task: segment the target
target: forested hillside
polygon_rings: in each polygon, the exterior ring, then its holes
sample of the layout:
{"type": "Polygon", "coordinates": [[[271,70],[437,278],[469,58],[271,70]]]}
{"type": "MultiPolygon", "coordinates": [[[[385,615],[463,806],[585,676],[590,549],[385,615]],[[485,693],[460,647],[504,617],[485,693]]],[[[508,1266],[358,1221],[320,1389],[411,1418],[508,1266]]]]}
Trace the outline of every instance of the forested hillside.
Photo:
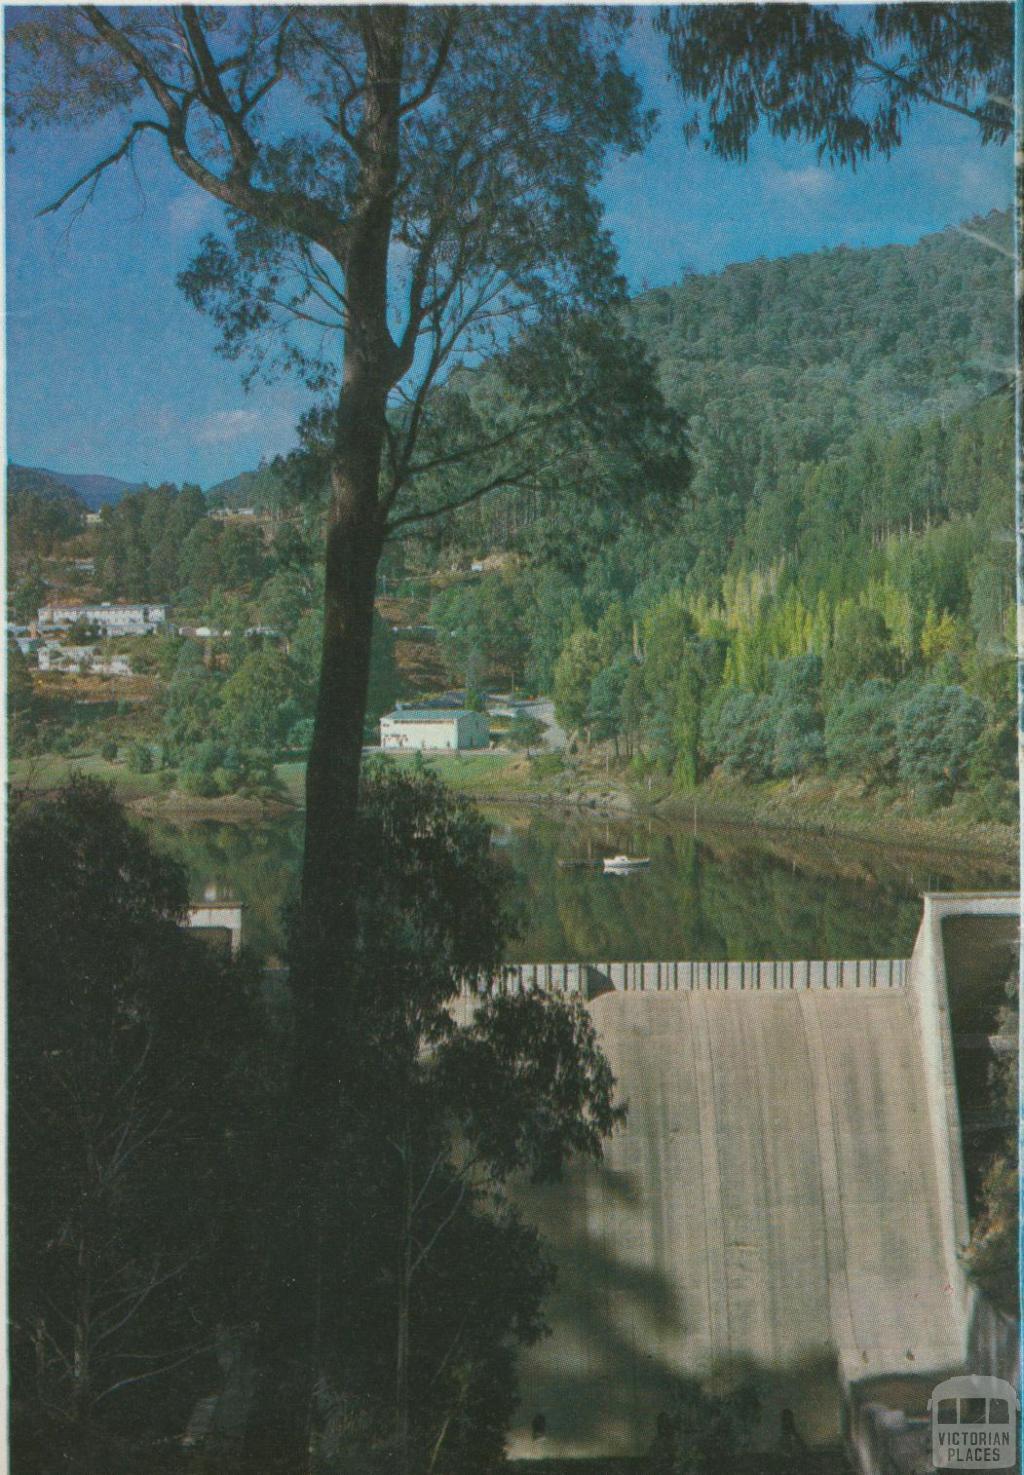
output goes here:
{"type": "MultiPolygon", "coordinates": [[[[794,485],[802,465],[831,459],[850,451],[867,430],[887,432],[902,424],[939,423],[1008,383],[1012,361],[1011,275],[1007,256],[978,240],[981,235],[1006,248],[1011,240],[1009,215],[996,214],[907,247],[833,251],[733,266],[713,277],[690,276],[680,287],[648,293],[631,306],[632,324],[656,356],[665,390],[687,416],[698,459],[694,488],[695,513],[688,521],[697,570],[718,573],[736,541],[743,560],[769,561],[792,545],[794,485]]],[[[876,490],[871,514],[879,525],[907,522],[923,509],[902,506],[899,486],[876,490]]],[[[914,457],[915,441],[909,440],[905,460],[914,457]]]]}
{"type": "Polygon", "coordinates": [[[771,409],[779,438],[805,458],[817,458],[841,447],[866,421],[889,426],[907,418],[934,419],[973,400],[1005,380],[1012,350],[1007,257],[978,239],[980,235],[1008,250],[1012,223],[1004,211],[927,238],[914,245],[855,250],[846,248],[732,265],[713,276],[688,275],[679,286],[651,291],[632,302],[629,319],[656,355],[665,387],[676,403],[712,427],[719,413],[751,428],[771,409]]]}
{"type": "Polygon", "coordinates": [[[14,582],[14,576],[27,556],[51,553],[54,547],[75,536],[83,528],[86,510],[84,502],[72,488],[47,472],[10,465],[8,469],[5,500],[9,588],[14,582]]]}
{"type": "MultiPolygon", "coordinates": [[[[389,545],[382,571],[387,598],[376,630],[373,717],[397,694],[391,624],[407,643],[427,621],[437,634],[430,651],[460,687],[508,686],[554,695],[561,723],[585,745],[603,744],[640,778],[658,772],[684,790],[716,773],[757,781],[828,773],[883,793],[900,790],[927,808],[966,793],[976,818],[1012,818],[1015,751],[1013,713],[1012,408],[1009,389],[1012,283],[1009,258],[977,238],[1006,239],[1009,221],[999,214],[907,247],[835,252],[741,265],[644,295],[628,308],[677,408],[685,414],[692,480],[660,522],[582,504],[578,494],[543,506],[535,493],[503,494],[458,513],[425,535],[389,545]]],[[[89,538],[98,596],[171,601],[178,622],[235,633],[205,665],[178,641],[145,660],[166,672],[157,709],[166,760],[186,766],[197,743],[299,753],[307,740],[319,642],[318,510],[300,459],[244,473],[210,491],[166,486],[125,495],[89,538]],[[264,519],[210,517],[216,504],[267,510],[264,519]],[[240,631],[271,631],[282,649],[250,650],[240,631]],[[239,696],[243,717],[227,712],[239,696]]],[[[81,529],[81,502],[42,481],[21,483],[10,510],[12,540],[43,556],[81,529]]],[[[28,613],[40,596],[42,567],[27,568],[12,592],[28,613]]],[[[406,661],[404,695],[414,697],[419,668],[406,661]]]]}
{"type": "MultiPolygon", "coordinates": [[[[976,238],[1005,241],[1009,219],[997,214],[906,248],[832,252],[740,266],[646,295],[631,306],[631,318],[656,355],[665,386],[687,416],[695,471],[683,511],[660,532],[629,528],[574,567],[509,562],[502,574],[442,593],[432,614],[454,675],[488,668],[554,694],[564,724],[617,745],[639,770],[654,763],[685,788],[717,769],[752,779],[799,776],[819,769],[858,777],[867,788],[900,785],[928,807],[970,786],[981,814],[1013,816],[1012,665],[1007,658],[1013,599],[1012,521],[1011,276],[1009,259],[976,238]]],[[[447,530],[451,543],[473,554],[530,545],[531,510],[495,506],[464,517],[447,530]]]]}

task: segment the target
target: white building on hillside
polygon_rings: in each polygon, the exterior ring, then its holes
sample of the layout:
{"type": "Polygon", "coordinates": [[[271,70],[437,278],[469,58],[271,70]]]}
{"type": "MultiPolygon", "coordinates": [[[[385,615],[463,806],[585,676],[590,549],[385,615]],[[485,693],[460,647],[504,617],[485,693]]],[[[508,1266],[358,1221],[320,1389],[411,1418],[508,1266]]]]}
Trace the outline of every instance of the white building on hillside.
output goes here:
{"type": "Polygon", "coordinates": [[[38,668],[42,671],[75,674],[89,673],[98,675],[129,676],[134,675],[129,658],[116,654],[105,658],[100,657],[93,646],[63,646],[56,642],[47,642],[38,649],[37,656],[38,668]]]}
{"type": "Polygon", "coordinates": [[[49,629],[67,628],[81,621],[99,628],[105,637],[145,634],[164,626],[167,619],[167,605],[117,603],[106,603],[90,605],[77,603],[61,603],[39,608],[37,618],[39,627],[49,629]]]}
{"type": "Polygon", "coordinates": [[[95,655],[94,647],[88,646],[63,646],[58,643],[49,642],[38,649],[37,660],[39,670],[49,672],[80,673],[90,667],[95,655]]]}
{"type": "Polygon", "coordinates": [[[489,723],[486,714],[460,709],[448,710],[432,708],[399,708],[382,718],[380,723],[381,747],[387,750],[459,750],[488,748],[490,736],[489,723]]]}

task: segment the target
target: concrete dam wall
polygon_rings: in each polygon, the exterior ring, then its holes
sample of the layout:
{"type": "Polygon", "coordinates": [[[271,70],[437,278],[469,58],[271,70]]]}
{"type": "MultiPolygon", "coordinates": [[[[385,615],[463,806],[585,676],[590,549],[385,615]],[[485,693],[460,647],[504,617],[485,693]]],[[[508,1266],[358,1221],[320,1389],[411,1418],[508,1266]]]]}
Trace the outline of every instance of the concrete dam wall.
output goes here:
{"type": "MultiPolygon", "coordinates": [[[[521,1404],[509,1446],[513,1458],[597,1458],[643,1454],[679,1379],[758,1381],[764,1398],[764,1442],[773,1442],[785,1407],[808,1443],[835,1443],[849,1428],[857,1390],[925,1390],[964,1363],[971,1298],[957,1259],[967,1225],[939,925],[928,906],[913,963],[524,965],[504,986],[562,987],[583,995],[629,1111],[627,1124],[608,1142],[602,1165],[576,1168],[560,1186],[522,1189],[519,1202],[551,1247],[560,1275],[546,1315],[553,1334],[520,1358],[521,1404]]],[[[456,1008],[465,1019],[475,1005],[469,995],[456,1008]]]]}
{"type": "Polygon", "coordinates": [[[587,1000],[607,991],[640,992],[672,992],[709,989],[741,991],[823,989],[855,989],[902,988],[906,983],[911,960],[904,959],[757,961],[527,963],[507,965],[500,977],[484,981],[483,988],[512,992],[540,989],[583,995],[587,1000]]]}

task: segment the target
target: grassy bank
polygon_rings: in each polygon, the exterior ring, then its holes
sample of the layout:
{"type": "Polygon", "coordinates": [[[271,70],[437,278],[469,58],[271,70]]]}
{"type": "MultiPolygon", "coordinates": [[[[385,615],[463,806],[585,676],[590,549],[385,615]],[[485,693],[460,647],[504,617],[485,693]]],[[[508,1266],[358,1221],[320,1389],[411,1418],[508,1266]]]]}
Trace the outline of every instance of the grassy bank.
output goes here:
{"type": "Polygon", "coordinates": [[[43,791],[57,788],[67,783],[72,775],[79,774],[100,779],[113,785],[118,796],[127,802],[156,795],[160,792],[159,774],[155,773],[140,774],[130,771],[124,763],[108,761],[95,754],[78,757],[67,757],[55,754],[47,754],[37,757],[11,759],[8,764],[8,781],[13,788],[43,791]]]}
{"type": "MultiPolygon", "coordinates": [[[[122,762],[107,761],[97,754],[69,757],[49,753],[40,757],[11,759],[7,770],[12,787],[43,791],[59,788],[75,773],[97,778],[113,785],[118,796],[126,802],[149,801],[163,811],[197,812],[207,807],[213,815],[228,807],[233,796],[207,801],[163,790],[159,773],[135,774],[122,762]]],[[[423,765],[455,790],[482,798],[507,799],[543,793],[552,761],[546,757],[532,761],[509,754],[483,752],[479,753],[426,755],[423,765]]],[[[305,763],[292,761],[274,765],[283,803],[299,809],[304,806],[305,763]]],[[[401,755],[388,758],[400,768],[411,768],[420,761],[417,755],[401,755]]],[[[556,758],[553,768],[561,769],[556,758]]]]}
{"type": "MultiPolygon", "coordinates": [[[[559,753],[527,756],[488,752],[480,753],[389,756],[402,769],[422,764],[455,790],[482,801],[530,804],[604,813],[650,812],[673,821],[793,831],[822,836],[845,837],[902,848],[973,852],[1011,861],[1016,857],[1016,827],[974,819],[962,801],[924,815],[908,797],[892,790],[866,793],[856,784],[835,783],[823,777],[750,786],[713,779],[691,792],[681,793],[663,779],[652,777],[637,784],[600,758],[564,761],[559,753]]],[[[44,790],[60,786],[76,771],[111,782],[119,796],[129,803],[147,801],[147,806],[184,819],[198,817],[204,802],[162,792],[158,773],[138,774],[94,755],[72,758],[48,755],[41,758],[12,760],[8,769],[12,786],[44,790]]],[[[274,768],[281,786],[281,804],[266,805],[267,813],[304,805],[305,764],[285,761],[274,768]]],[[[208,803],[209,817],[249,819],[259,799],[233,810],[230,797],[208,803]]]]}
{"type": "Polygon", "coordinates": [[[655,805],[660,814],[681,819],[696,816],[698,822],[735,824],[753,827],[784,829],[825,836],[847,837],[908,849],[957,850],[989,855],[1012,862],[1017,855],[1017,828],[1007,824],[977,821],[962,803],[922,814],[907,796],[889,790],[868,795],[856,785],[834,783],[822,777],[806,780],[795,786],[787,781],[751,786],[712,781],[690,794],[669,793],[660,797],[655,805]]]}

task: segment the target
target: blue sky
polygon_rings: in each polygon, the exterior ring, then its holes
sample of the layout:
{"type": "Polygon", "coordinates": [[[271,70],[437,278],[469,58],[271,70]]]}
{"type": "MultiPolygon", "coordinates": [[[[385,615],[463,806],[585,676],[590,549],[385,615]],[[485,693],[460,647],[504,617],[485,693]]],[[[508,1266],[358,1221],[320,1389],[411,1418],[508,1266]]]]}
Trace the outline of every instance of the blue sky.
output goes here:
{"type": "MultiPolygon", "coordinates": [[[[201,234],[219,226],[221,208],[178,175],[153,142],[138,150],[135,177],[124,164],[102,184],[94,203],[82,213],[36,218],[36,212],[104,152],[111,133],[20,137],[6,168],[7,342],[7,444],[10,460],[66,471],[102,473],[136,481],[197,481],[205,487],[289,448],[308,395],[288,381],[243,392],[239,367],[214,355],[215,328],[189,307],[175,286],[175,275],[188,263],[201,234]]],[[[659,133],[643,157],[611,162],[601,189],[607,215],[632,290],[675,282],[686,267],[715,272],[728,263],[832,247],[908,243],[969,216],[1008,206],[1011,190],[1010,147],[981,146],[969,121],[937,108],[922,110],[891,161],[875,160],[853,173],[818,165],[814,149],[758,136],[747,163],[726,163],[680,141],[681,110],[666,79],[659,46],[639,37],[630,44],[630,58],[662,116],[659,133]]]]}

